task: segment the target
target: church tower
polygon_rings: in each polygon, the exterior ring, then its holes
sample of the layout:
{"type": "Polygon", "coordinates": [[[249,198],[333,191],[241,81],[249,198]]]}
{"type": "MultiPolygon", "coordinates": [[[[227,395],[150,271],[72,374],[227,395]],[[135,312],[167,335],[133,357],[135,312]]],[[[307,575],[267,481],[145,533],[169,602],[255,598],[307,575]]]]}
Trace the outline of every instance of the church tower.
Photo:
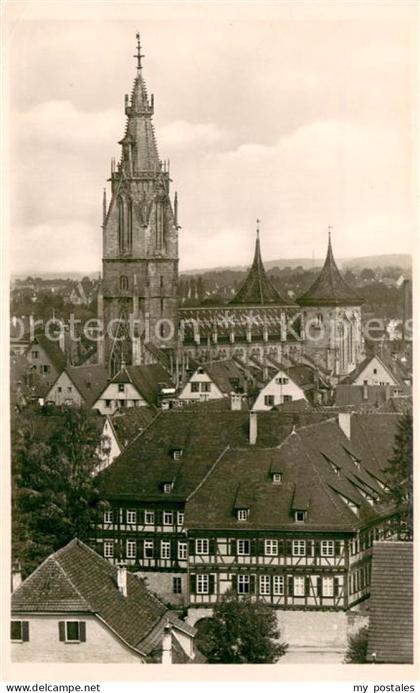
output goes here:
{"type": "Polygon", "coordinates": [[[111,200],[108,207],[104,192],[103,211],[103,278],[98,301],[98,316],[104,327],[104,338],[99,347],[98,361],[110,369],[111,374],[115,374],[123,364],[139,365],[148,361],[147,346],[170,348],[176,343],[178,276],[178,243],[177,194],[172,205],[170,198],[170,183],[169,162],[162,162],[159,158],[152,121],[154,110],[154,97],[149,100],[143,75],[140,37],[137,33],[137,69],[131,96],[125,95],[125,112],[127,119],[124,137],[119,143],[122,148],[121,158],[117,166],[111,161],[111,200]]]}

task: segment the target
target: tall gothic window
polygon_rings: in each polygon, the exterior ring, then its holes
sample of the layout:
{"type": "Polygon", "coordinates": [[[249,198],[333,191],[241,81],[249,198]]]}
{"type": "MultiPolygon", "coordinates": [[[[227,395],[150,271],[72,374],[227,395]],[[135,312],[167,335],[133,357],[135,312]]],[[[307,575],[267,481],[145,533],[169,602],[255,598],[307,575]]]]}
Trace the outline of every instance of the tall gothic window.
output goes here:
{"type": "Polygon", "coordinates": [[[159,201],[156,205],[156,244],[158,249],[162,249],[164,247],[165,219],[165,208],[164,203],[159,201]]]}
{"type": "Polygon", "coordinates": [[[122,197],[119,197],[117,202],[118,208],[118,231],[119,251],[124,253],[125,247],[125,235],[124,230],[125,232],[124,213],[124,202],[122,197]]]}
{"type": "Polygon", "coordinates": [[[130,200],[128,201],[127,210],[127,249],[130,253],[132,250],[132,220],[133,222],[132,216],[133,212],[132,205],[132,201],[130,200]]]}
{"type": "Polygon", "coordinates": [[[120,290],[124,290],[122,291],[128,290],[128,278],[126,275],[122,275],[121,277],[120,275],[120,290]]]}

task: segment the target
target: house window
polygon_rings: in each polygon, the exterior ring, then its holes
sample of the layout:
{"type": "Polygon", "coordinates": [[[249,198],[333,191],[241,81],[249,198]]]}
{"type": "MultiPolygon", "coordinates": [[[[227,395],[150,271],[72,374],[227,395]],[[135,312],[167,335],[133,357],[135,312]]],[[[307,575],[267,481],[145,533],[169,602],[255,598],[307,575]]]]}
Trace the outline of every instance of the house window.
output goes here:
{"type": "Polygon", "coordinates": [[[11,621],[11,631],[10,633],[11,641],[16,642],[24,642],[29,641],[29,621],[11,621]]]}
{"type": "Polygon", "coordinates": [[[238,509],[237,512],[237,519],[240,521],[245,521],[248,519],[249,513],[249,509],[238,509]]]}
{"type": "Polygon", "coordinates": [[[178,512],[177,513],[177,525],[182,527],[182,526],[184,522],[184,512],[180,511],[178,512]]]}
{"type": "Polygon", "coordinates": [[[182,453],[183,453],[182,449],[174,449],[172,452],[172,456],[174,460],[178,460],[182,457],[182,453]]]}
{"type": "Polygon", "coordinates": [[[274,395],[265,395],[264,398],[264,405],[267,406],[274,406],[274,395]]]}
{"type": "Polygon", "coordinates": [[[145,513],[145,524],[148,525],[154,525],[155,521],[155,515],[154,511],[150,511],[146,510],[145,513]]]}
{"type": "Polygon", "coordinates": [[[125,392],[125,384],[123,383],[118,383],[118,392],[123,393],[125,392]]]}
{"type": "Polygon", "coordinates": [[[237,543],[237,551],[238,555],[242,555],[245,556],[250,555],[250,541],[248,540],[239,539],[237,543]]]}
{"type": "Polygon", "coordinates": [[[199,393],[199,388],[200,384],[199,382],[192,382],[191,385],[191,392],[197,393],[198,391],[199,393]]]}
{"type": "Polygon", "coordinates": [[[182,592],[182,581],[181,577],[173,577],[172,582],[172,592],[175,594],[181,594],[182,592]]]}
{"type": "Polygon", "coordinates": [[[333,597],[334,595],[334,578],[332,577],[323,577],[322,580],[322,595],[325,597],[333,597]]]}
{"type": "Polygon", "coordinates": [[[376,375],[377,375],[377,368],[374,368],[373,370],[373,374],[376,375]]]}
{"type": "Polygon", "coordinates": [[[305,511],[304,511],[299,510],[295,511],[295,522],[304,522],[305,520],[305,511]]]}
{"type": "Polygon", "coordinates": [[[172,489],[172,482],[165,482],[163,485],[163,491],[166,495],[167,494],[171,493],[172,489]]]}
{"type": "Polygon", "coordinates": [[[60,394],[62,392],[62,388],[63,387],[59,386],[58,385],[57,390],[60,394]]]}
{"type": "Polygon", "coordinates": [[[80,642],[85,640],[85,637],[81,635],[85,628],[85,623],[77,621],[65,621],[64,624],[64,638],[65,642],[80,642]]]}
{"type": "Polygon", "coordinates": [[[105,399],[105,407],[110,408],[111,406],[111,400],[107,399],[106,401],[105,399]]]}
{"type": "Polygon", "coordinates": [[[327,540],[323,540],[322,542],[321,540],[321,556],[326,557],[330,557],[334,556],[334,541],[327,540]]]}
{"type": "Polygon", "coordinates": [[[104,543],[104,557],[107,558],[112,558],[114,553],[114,542],[111,540],[105,540],[104,543]]]}
{"type": "Polygon", "coordinates": [[[173,513],[169,511],[164,511],[163,516],[163,525],[168,526],[174,525],[173,524],[173,513]]]}
{"type": "Polygon", "coordinates": [[[126,557],[129,558],[135,558],[136,556],[136,541],[134,540],[127,540],[126,545],[126,557]]]}
{"type": "Polygon", "coordinates": [[[241,594],[248,594],[250,591],[250,576],[248,575],[239,575],[238,578],[238,593],[241,594]]]}
{"type": "Polygon", "coordinates": [[[265,540],[264,549],[264,551],[265,555],[270,556],[277,556],[278,554],[278,544],[277,540],[265,540]]]}
{"type": "Polygon", "coordinates": [[[273,578],[273,595],[278,596],[284,595],[284,576],[280,575],[274,575],[273,578]]]}
{"type": "Polygon", "coordinates": [[[37,359],[39,356],[39,352],[37,350],[33,350],[31,353],[32,358],[37,359]]]}
{"type": "Polygon", "coordinates": [[[144,549],[143,554],[144,552],[144,558],[149,559],[153,558],[154,556],[154,544],[153,540],[145,540],[144,543],[144,549]]]}
{"type": "Polygon", "coordinates": [[[68,386],[67,389],[67,390],[69,393],[72,392],[72,386],[68,386]]]}
{"type": "Polygon", "coordinates": [[[280,473],[273,473],[272,476],[272,480],[273,484],[278,484],[278,485],[282,483],[282,474],[280,473]]]}
{"type": "Polygon", "coordinates": [[[170,550],[171,546],[169,541],[161,541],[160,545],[161,551],[161,559],[170,559],[170,550]]]}
{"type": "Polygon", "coordinates": [[[126,523],[129,524],[136,524],[137,520],[137,514],[136,510],[127,510],[126,515],[126,523]]]}
{"type": "Polygon", "coordinates": [[[268,575],[261,575],[259,581],[259,587],[260,595],[270,595],[270,576],[268,575]]]}
{"type": "Polygon", "coordinates": [[[120,277],[120,289],[124,291],[128,289],[128,277],[124,275],[123,275],[121,276],[120,277]]]}
{"type": "Polygon", "coordinates": [[[209,553],[209,540],[207,539],[196,539],[195,546],[195,553],[198,555],[208,555],[209,553]]]}
{"type": "Polygon", "coordinates": [[[109,511],[105,511],[104,514],[103,519],[104,523],[112,523],[113,521],[113,511],[111,510],[107,510],[109,511]]]}
{"type": "Polygon", "coordinates": [[[178,542],[178,560],[186,560],[187,558],[187,543],[185,542],[178,542]]]}
{"type": "Polygon", "coordinates": [[[211,390],[211,383],[209,382],[202,382],[201,385],[201,391],[204,392],[210,392],[211,390]]]}
{"type": "Polygon", "coordinates": [[[275,382],[277,383],[275,384],[286,385],[289,383],[289,379],[286,377],[278,377],[275,382]]]}
{"type": "Polygon", "coordinates": [[[304,556],[306,552],[306,541],[304,540],[293,540],[292,547],[292,552],[293,556],[304,556]]]}
{"type": "Polygon", "coordinates": [[[293,397],[290,395],[284,395],[283,397],[283,401],[284,403],[287,402],[293,401],[293,397]]]}
{"type": "Polygon", "coordinates": [[[197,579],[196,586],[197,594],[208,594],[209,590],[209,576],[204,574],[199,574],[197,575],[197,579]]]}
{"type": "Polygon", "coordinates": [[[50,371],[50,366],[48,365],[42,365],[41,368],[42,372],[45,374],[49,373],[50,371]]]}
{"type": "Polygon", "coordinates": [[[305,594],[305,578],[302,576],[295,576],[293,580],[294,580],[293,584],[294,590],[294,596],[304,596],[305,594]]]}

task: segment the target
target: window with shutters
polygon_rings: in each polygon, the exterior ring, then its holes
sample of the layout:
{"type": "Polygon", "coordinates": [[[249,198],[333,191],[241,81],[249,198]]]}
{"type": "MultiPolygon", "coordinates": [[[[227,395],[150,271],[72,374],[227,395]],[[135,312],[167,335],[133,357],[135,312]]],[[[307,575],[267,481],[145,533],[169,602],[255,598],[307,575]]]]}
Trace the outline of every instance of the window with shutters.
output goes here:
{"type": "Polygon", "coordinates": [[[126,523],[129,524],[136,524],[137,520],[137,514],[136,510],[127,510],[126,515],[126,523]]]}
{"type": "Polygon", "coordinates": [[[164,511],[163,516],[163,525],[168,526],[174,525],[173,524],[173,513],[170,511],[164,511]]]}
{"type": "Polygon", "coordinates": [[[107,511],[105,511],[104,514],[103,519],[104,523],[112,523],[113,521],[113,511],[111,510],[107,511]]]}
{"type": "Polygon", "coordinates": [[[29,621],[22,621],[12,620],[11,623],[11,629],[10,636],[12,642],[22,642],[29,641],[29,621]]]}
{"type": "Polygon", "coordinates": [[[146,525],[154,525],[155,521],[155,515],[154,511],[150,511],[146,510],[145,513],[145,520],[144,520],[146,525]]]}
{"type": "Polygon", "coordinates": [[[126,557],[129,558],[135,558],[136,556],[136,541],[134,540],[127,540],[126,543],[126,557]]]}
{"type": "Polygon", "coordinates": [[[239,539],[237,542],[237,554],[240,556],[246,556],[250,555],[250,542],[249,540],[239,539]]]}
{"type": "Polygon", "coordinates": [[[172,592],[175,594],[181,594],[182,592],[182,581],[181,577],[173,577],[172,582],[172,592]]]}
{"type": "Polygon", "coordinates": [[[207,575],[202,574],[198,574],[196,580],[196,588],[197,594],[208,594],[209,592],[209,576],[207,575]]]}
{"type": "Polygon", "coordinates": [[[284,576],[280,575],[274,575],[273,578],[273,595],[278,596],[284,595],[284,576]]]}
{"type": "Polygon", "coordinates": [[[177,511],[177,525],[182,527],[182,526],[184,522],[184,512],[179,511],[178,513],[177,511]]]}
{"type": "Polygon", "coordinates": [[[143,552],[144,558],[150,559],[154,557],[154,541],[152,540],[146,540],[144,541],[144,545],[143,552]]]}
{"type": "Polygon", "coordinates": [[[170,542],[166,541],[161,541],[160,545],[161,553],[161,559],[170,559],[171,555],[170,547],[171,548],[170,542]]]}
{"type": "Polygon", "coordinates": [[[195,544],[195,553],[198,555],[208,555],[209,553],[209,540],[207,539],[196,539],[195,544]]]}
{"type": "Polygon", "coordinates": [[[292,545],[292,552],[293,556],[304,556],[306,552],[306,541],[304,540],[293,540],[292,545]]]}
{"type": "Polygon", "coordinates": [[[178,554],[178,560],[186,560],[187,558],[187,543],[185,542],[180,542],[179,540],[178,545],[178,551],[177,556],[178,554]]]}
{"type": "Polygon", "coordinates": [[[264,551],[265,555],[270,556],[277,556],[278,554],[278,541],[276,540],[265,540],[264,545],[264,551]]]}
{"type": "Polygon", "coordinates": [[[82,622],[76,621],[65,621],[65,641],[70,642],[77,643],[82,641],[81,633],[82,629],[82,622]]]}
{"type": "Polygon", "coordinates": [[[261,575],[259,579],[259,589],[260,595],[267,596],[265,595],[270,595],[270,585],[271,579],[269,575],[261,575]]]}
{"type": "Polygon", "coordinates": [[[293,579],[293,586],[294,596],[304,596],[305,594],[305,578],[302,576],[295,576],[293,579]]]}
{"type": "Polygon", "coordinates": [[[325,597],[333,597],[334,595],[334,578],[329,576],[327,576],[322,578],[322,595],[325,597]]]}
{"type": "Polygon", "coordinates": [[[330,557],[334,556],[334,541],[330,540],[325,540],[321,541],[321,556],[326,557],[330,557]]]}
{"type": "Polygon", "coordinates": [[[238,593],[241,594],[248,594],[250,591],[250,576],[248,575],[239,575],[238,578],[238,593]]]}
{"type": "Polygon", "coordinates": [[[111,540],[105,540],[104,543],[104,557],[107,558],[112,558],[114,554],[114,542],[111,540]]]}

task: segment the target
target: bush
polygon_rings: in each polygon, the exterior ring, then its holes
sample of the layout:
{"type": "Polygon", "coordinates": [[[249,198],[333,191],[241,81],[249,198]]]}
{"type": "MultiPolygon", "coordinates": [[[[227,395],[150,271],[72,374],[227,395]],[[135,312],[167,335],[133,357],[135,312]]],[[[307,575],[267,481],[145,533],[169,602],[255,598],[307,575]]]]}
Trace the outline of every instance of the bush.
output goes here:
{"type": "Polygon", "coordinates": [[[368,626],[364,626],[355,635],[348,637],[348,646],[345,657],[345,663],[367,663],[368,634],[368,626]]]}

